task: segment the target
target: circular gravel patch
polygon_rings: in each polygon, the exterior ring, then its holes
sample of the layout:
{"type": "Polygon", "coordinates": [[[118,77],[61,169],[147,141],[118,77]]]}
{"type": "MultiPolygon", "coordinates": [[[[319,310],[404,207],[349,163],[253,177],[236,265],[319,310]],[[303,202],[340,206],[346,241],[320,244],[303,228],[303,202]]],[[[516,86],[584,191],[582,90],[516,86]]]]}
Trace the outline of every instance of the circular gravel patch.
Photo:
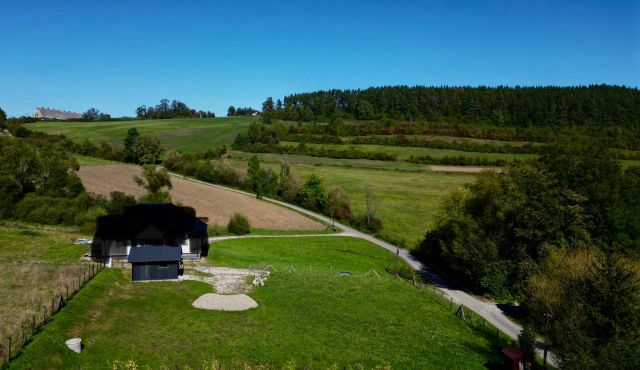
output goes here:
{"type": "Polygon", "coordinates": [[[258,307],[258,303],[245,294],[223,295],[212,293],[205,293],[193,302],[193,306],[201,309],[225,311],[242,311],[257,307],[258,307]]]}

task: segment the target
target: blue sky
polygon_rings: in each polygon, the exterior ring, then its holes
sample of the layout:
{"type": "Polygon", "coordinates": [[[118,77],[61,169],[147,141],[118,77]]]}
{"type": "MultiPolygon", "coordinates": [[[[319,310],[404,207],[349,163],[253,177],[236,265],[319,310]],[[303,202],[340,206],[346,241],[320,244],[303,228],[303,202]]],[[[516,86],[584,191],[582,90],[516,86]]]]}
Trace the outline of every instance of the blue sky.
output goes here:
{"type": "Polygon", "coordinates": [[[211,110],[223,116],[229,105],[259,107],[266,96],[281,97],[290,93],[333,88],[363,88],[380,85],[567,85],[603,83],[640,87],[640,1],[546,1],[290,1],[91,1],[7,1],[0,3],[0,106],[11,115],[30,114],[35,107],[44,106],[80,111],[93,107],[116,116],[134,115],[136,106],[156,104],[161,98],[178,99],[197,109],[211,110]]]}

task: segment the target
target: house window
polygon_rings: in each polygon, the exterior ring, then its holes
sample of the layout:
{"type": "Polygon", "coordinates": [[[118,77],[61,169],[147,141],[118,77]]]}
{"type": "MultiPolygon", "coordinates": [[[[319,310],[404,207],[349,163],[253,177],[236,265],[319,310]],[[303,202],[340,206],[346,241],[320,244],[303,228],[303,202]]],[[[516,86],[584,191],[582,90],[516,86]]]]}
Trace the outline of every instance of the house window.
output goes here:
{"type": "Polygon", "coordinates": [[[167,268],[168,268],[168,263],[160,263],[159,266],[159,268],[164,268],[162,269],[167,268]]]}

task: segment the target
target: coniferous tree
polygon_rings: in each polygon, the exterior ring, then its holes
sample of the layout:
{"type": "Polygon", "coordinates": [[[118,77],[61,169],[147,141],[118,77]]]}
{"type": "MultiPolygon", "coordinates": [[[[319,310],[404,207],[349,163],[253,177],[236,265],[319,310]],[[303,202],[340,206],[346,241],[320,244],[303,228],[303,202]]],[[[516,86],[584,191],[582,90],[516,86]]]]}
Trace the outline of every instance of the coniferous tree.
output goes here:
{"type": "Polygon", "coordinates": [[[124,156],[125,162],[132,163],[137,163],[137,158],[135,152],[135,144],[140,135],[136,128],[130,128],[127,132],[127,134],[124,140],[124,156]]]}

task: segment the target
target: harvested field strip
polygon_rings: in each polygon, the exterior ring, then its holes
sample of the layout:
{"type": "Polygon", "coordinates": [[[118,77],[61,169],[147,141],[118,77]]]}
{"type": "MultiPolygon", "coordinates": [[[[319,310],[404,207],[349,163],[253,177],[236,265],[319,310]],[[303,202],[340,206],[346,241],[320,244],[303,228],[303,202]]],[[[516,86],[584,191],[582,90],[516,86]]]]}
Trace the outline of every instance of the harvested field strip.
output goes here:
{"type": "MultiPolygon", "coordinates": [[[[231,216],[238,211],[248,217],[252,227],[260,229],[283,230],[323,230],[325,226],[293,211],[275,205],[264,201],[258,200],[253,197],[201,184],[176,176],[171,176],[172,184],[171,195],[174,202],[178,202],[196,209],[198,216],[208,217],[209,224],[226,225],[231,216]]],[[[138,166],[118,165],[107,165],[103,166],[82,166],[79,175],[87,191],[107,196],[113,191],[120,191],[137,196],[144,194],[144,190],[133,181],[133,176],[141,174],[141,170],[138,166]]]]}

